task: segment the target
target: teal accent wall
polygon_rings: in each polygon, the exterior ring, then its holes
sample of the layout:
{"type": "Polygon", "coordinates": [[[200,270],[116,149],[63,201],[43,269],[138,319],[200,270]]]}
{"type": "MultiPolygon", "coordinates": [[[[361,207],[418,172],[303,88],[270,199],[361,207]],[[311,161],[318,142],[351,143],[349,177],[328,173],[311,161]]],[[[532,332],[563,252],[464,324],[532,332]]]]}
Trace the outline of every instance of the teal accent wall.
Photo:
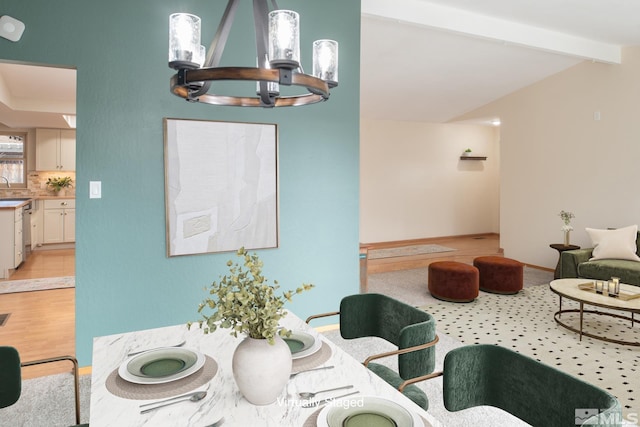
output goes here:
{"type": "MultiPolygon", "coordinates": [[[[307,281],[318,286],[310,292],[298,296],[287,307],[302,316],[336,308],[342,296],[358,292],[359,106],[360,2],[335,0],[311,1],[279,1],[280,8],[292,8],[301,14],[302,65],[310,72],[312,40],[332,37],[340,43],[340,86],[333,90],[330,102],[304,107],[266,110],[190,104],[168,93],[171,70],[167,67],[168,17],[173,12],[190,12],[203,17],[203,43],[211,41],[225,5],[225,1],[125,0],[96,1],[80,0],[3,0],[0,14],[13,16],[27,24],[23,37],[17,44],[0,38],[0,60],[77,67],[77,115],[76,332],[77,355],[82,366],[91,364],[92,338],[98,336],[175,324],[196,319],[197,305],[205,295],[203,288],[224,273],[227,259],[236,257],[231,253],[166,257],[163,138],[163,117],[269,123],[279,124],[279,248],[258,251],[265,262],[265,274],[287,290],[307,281]],[[102,181],[102,199],[88,199],[89,180],[102,181]]],[[[242,3],[223,58],[223,65],[254,66],[251,2],[242,3]]]]}

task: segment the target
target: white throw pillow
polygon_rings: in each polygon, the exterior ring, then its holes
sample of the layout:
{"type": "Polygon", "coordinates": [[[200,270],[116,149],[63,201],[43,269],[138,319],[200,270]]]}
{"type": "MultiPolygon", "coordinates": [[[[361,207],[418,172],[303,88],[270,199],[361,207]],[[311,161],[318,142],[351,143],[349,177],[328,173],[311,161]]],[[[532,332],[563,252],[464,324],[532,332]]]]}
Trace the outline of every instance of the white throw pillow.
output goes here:
{"type": "Polygon", "coordinates": [[[640,257],[637,256],[636,252],[637,248],[636,243],[638,225],[634,225],[626,227],[612,230],[606,230],[585,228],[592,241],[594,247],[591,260],[606,259],[620,259],[636,261],[640,261],[640,257]]]}

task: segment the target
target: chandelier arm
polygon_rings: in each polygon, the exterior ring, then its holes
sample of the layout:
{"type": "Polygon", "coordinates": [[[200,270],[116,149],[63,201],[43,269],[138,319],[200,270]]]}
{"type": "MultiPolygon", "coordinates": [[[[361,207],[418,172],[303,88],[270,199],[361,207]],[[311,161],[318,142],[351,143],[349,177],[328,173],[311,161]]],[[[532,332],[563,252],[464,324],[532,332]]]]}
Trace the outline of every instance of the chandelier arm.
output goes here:
{"type": "Polygon", "coordinates": [[[266,0],[254,0],[254,19],[256,34],[256,47],[258,58],[258,68],[268,68],[267,63],[268,59],[267,52],[268,29],[266,19],[267,21],[268,10],[266,0]]]}
{"type": "Polygon", "coordinates": [[[217,67],[219,64],[234,20],[236,11],[240,0],[229,0],[214,37],[209,47],[207,57],[203,66],[204,67],[217,67]]]}
{"type": "MultiPolygon", "coordinates": [[[[268,32],[267,24],[268,6],[266,0],[253,0],[253,7],[257,54],[258,68],[268,68],[267,44],[268,32]]],[[[263,103],[268,106],[272,106],[274,97],[269,94],[268,85],[267,81],[259,81],[259,95],[263,103]]]]}
{"type": "MultiPolygon", "coordinates": [[[[235,14],[240,0],[229,0],[226,7],[215,35],[210,45],[206,59],[203,66],[208,67],[217,67],[219,64],[233,23],[235,18],[235,14]]],[[[212,82],[205,82],[198,90],[191,90],[190,97],[196,98],[208,92],[212,82]]]]}

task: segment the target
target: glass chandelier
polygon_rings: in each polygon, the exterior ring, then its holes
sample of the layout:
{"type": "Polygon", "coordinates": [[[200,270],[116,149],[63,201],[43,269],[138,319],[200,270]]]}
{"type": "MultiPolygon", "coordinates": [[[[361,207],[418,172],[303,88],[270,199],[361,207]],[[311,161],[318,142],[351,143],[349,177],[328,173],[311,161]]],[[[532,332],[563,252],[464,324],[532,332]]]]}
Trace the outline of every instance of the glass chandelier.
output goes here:
{"type": "Polygon", "coordinates": [[[275,0],[271,0],[272,8],[270,12],[267,0],[253,0],[253,8],[256,43],[256,67],[220,67],[219,63],[227,41],[239,0],[229,0],[225,11],[208,51],[200,43],[201,21],[198,16],[184,13],[175,13],[170,16],[169,66],[178,71],[170,80],[172,93],[191,102],[202,102],[215,105],[253,107],[273,107],[306,105],[328,100],[330,89],[338,85],[338,43],[333,40],[318,40],[313,43],[313,57],[312,74],[305,74],[300,63],[299,23],[300,19],[297,12],[278,9],[275,0]],[[215,81],[254,81],[256,86],[256,96],[234,96],[217,94],[211,89],[215,81]],[[280,85],[300,87],[299,95],[281,96],[280,85]]]}

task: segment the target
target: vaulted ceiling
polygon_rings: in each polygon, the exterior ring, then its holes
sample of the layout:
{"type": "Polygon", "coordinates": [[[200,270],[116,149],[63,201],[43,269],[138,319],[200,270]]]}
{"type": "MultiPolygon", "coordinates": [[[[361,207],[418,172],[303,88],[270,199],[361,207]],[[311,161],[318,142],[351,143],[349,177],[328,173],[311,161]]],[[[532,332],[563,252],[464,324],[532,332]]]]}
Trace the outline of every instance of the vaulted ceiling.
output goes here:
{"type": "Polygon", "coordinates": [[[625,59],[621,57],[621,46],[640,45],[640,2],[624,0],[410,0],[367,0],[362,2],[361,73],[361,117],[376,119],[445,122],[587,59],[616,65],[625,59]]]}

